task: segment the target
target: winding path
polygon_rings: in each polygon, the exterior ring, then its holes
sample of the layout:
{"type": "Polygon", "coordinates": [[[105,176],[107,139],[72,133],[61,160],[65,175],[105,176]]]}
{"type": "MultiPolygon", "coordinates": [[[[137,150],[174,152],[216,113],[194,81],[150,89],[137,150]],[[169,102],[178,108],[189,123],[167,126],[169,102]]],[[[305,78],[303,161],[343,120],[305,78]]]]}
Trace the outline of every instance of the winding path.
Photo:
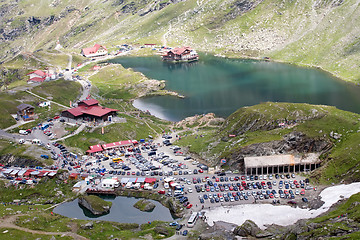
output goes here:
{"type": "Polygon", "coordinates": [[[50,100],[40,96],[28,90],[24,91],[30,94],[35,96],[46,101],[48,101],[61,107],[68,109],[69,107],[56,102],[50,100]]]}
{"type": "Polygon", "coordinates": [[[36,230],[34,230],[22,227],[15,225],[16,218],[23,215],[9,215],[11,216],[6,216],[0,219],[0,228],[11,228],[26,232],[35,234],[48,235],[54,235],[69,236],[73,238],[74,239],[88,240],[88,238],[82,236],[72,232],[48,232],[36,230]]]}

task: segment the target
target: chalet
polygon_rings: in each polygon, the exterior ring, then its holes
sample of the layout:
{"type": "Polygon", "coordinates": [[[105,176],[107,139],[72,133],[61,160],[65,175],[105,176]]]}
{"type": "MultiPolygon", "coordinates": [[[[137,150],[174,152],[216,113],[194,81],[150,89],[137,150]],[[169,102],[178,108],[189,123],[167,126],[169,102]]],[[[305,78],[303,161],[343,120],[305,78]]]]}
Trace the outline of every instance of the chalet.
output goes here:
{"type": "Polygon", "coordinates": [[[17,116],[25,121],[32,120],[34,119],[35,115],[34,111],[35,107],[32,107],[34,106],[27,104],[23,103],[17,106],[17,116]]]}
{"type": "Polygon", "coordinates": [[[163,55],[162,56],[162,60],[166,61],[175,62],[186,62],[195,61],[199,59],[197,52],[189,47],[182,47],[180,48],[175,48],[168,51],[163,55]]]}
{"type": "Polygon", "coordinates": [[[47,76],[47,75],[44,71],[38,70],[31,72],[26,75],[29,75],[29,79],[28,82],[44,82],[47,76]]]}
{"type": "Polygon", "coordinates": [[[64,117],[66,117],[74,119],[82,119],[88,121],[102,121],[111,120],[112,116],[115,116],[118,110],[104,107],[100,106],[98,101],[94,99],[88,99],[90,100],[86,100],[78,102],[78,107],[73,108],[66,110],[63,111],[61,115],[64,117]]]}
{"type": "Polygon", "coordinates": [[[92,57],[103,56],[108,54],[108,52],[105,46],[99,45],[100,44],[95,44],[93,47],[87,48],[82,49],[81,54],[86,57],[92,57]]]}

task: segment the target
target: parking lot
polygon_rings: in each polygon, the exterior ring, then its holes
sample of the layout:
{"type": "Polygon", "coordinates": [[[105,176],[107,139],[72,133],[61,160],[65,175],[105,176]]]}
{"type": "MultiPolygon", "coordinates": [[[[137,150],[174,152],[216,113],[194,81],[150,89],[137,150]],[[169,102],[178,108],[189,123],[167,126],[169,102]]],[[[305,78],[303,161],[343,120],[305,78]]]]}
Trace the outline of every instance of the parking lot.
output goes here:
{"type": "Polygon", "coordinates": [[[180,184],[183,191],[183,196],[187,197],[193,211],[199,211],[202,209],[240,204],[261,203],[284,204],[296,204],[309,201],[309,191],[314,191],[314,187],[310,186],[309,182],[305,179],[299,176],[293,175],[271,175],[251,176],[228,174],[226,176],[208,175],[207,174],[200,176],[192,176],[185,178],[178,178],[177,180],[180,184]]]}

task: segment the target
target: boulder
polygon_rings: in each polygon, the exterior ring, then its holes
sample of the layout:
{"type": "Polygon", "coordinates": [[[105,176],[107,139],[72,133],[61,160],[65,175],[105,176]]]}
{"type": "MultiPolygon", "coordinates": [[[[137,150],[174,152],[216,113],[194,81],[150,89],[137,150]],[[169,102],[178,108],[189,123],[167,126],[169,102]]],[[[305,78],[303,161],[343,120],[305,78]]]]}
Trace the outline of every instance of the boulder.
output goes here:
{"type": "Polygon", "coordinates": [[[161,234],[162,235],[167,236],[169,235],[169,231],[165,228],[167,227],[161,226],[156,226],[154,230],[157,234],[161,234]]]}
{"type": "Polygon", "coordinates": [[[81,228],[85,230],[92,229],[93,227],[93,222],[89,222],[83,225],[81,225],[81,228]]]}
{"type": "Polygon", "coordinates": [[[235,234],[244,237],[251,236],[255,237],[261,230],[260,229],[254,222],[250,220],[246,220],[242,225],[235,228],[233,232],[235,234]]]}

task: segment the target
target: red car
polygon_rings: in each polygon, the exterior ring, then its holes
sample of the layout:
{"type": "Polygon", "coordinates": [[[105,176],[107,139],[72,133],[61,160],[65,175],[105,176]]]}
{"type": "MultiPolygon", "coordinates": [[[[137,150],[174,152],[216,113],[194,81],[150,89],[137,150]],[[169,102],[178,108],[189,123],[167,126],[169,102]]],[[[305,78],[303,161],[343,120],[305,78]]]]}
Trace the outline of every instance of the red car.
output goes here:
{"type": "Polygon", "coordinates": [[[73,167],[74,169],[79,168],[81,167],[78,165],[73,167]]]}
{"type": "Polygon", "coordinates": [[[161,194],[165,194],[165,191],[163,190],[159,190],[158,193],[161,194]]]}
{"type": "Polygon", "coordinates": [[[305,194],[305,190],[303,188],[300,193],[302,195],[304,195],[305,194]]]}
{"type": "Polygon", "coordinates": [[[55,116],[54,119],[59,119],[61,117],[59,116],[55,116]]]}
{"type": "Polygon", "coordinates": [[[203,173],[203,170],[201,169],[198,170],[199,173],[203,173]]]}
{"type": "Polygon", "coordinates": [[[194,205],[190,204],[189,204],[185,207],[188,209],[189,209],[194,205]]]}

